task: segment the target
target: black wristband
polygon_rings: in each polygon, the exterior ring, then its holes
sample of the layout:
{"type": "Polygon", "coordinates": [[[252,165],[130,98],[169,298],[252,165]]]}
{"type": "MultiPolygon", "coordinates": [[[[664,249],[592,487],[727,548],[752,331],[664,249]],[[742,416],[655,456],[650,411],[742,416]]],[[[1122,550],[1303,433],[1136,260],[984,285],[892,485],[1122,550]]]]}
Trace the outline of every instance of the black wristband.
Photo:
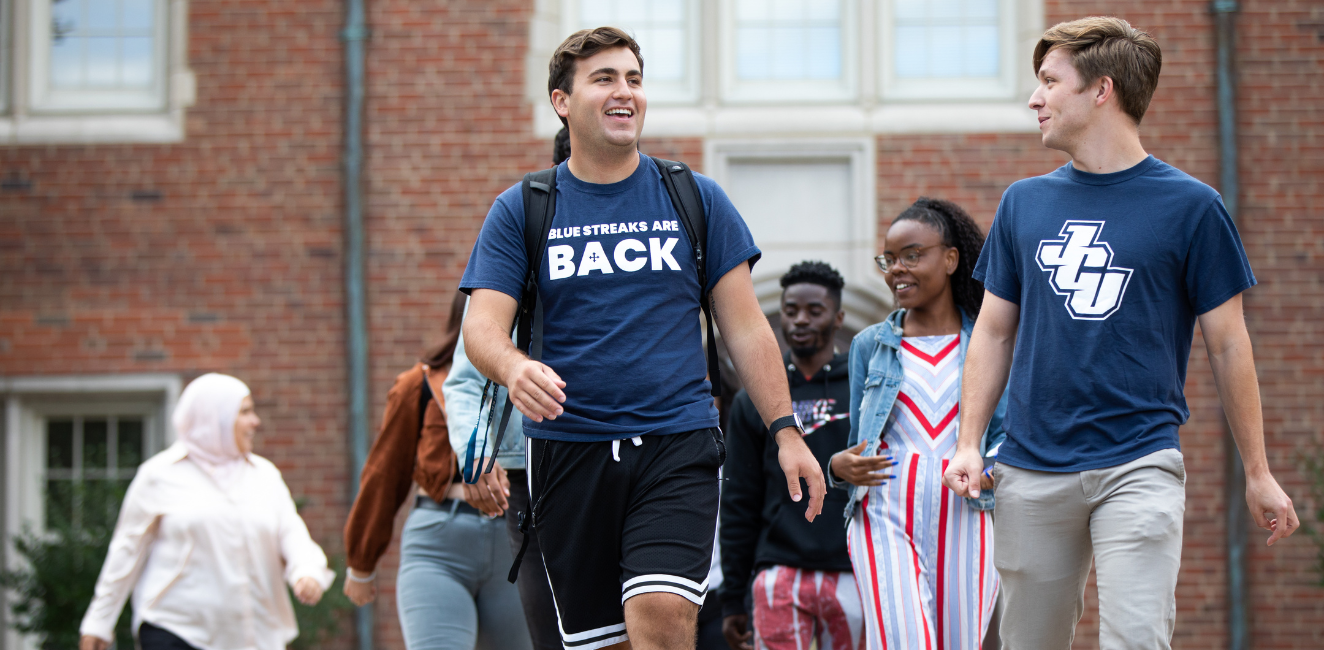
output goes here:
{"type": "Polygon", "coordinates": [[[785,428],[796,428],[803,436],[805,432],[798,414],[794,414],[781,417],[773,421],[769,428],[769,433],[775,436],[777,432],[785,428]]]}

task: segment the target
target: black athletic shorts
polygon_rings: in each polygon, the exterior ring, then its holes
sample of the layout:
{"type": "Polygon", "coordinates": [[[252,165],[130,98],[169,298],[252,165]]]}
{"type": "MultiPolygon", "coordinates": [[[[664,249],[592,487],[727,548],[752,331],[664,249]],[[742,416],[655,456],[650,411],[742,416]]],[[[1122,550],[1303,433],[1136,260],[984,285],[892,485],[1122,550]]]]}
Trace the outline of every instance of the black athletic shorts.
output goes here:
{"type": "Polygon", "coordinates": [[[622,611],[626,599],[650,591],[674,593],[702,606],[707,591],[719,503],[718,470],[725,458],[725,448],[718,429],[704,429],[686,433],[597,442],[569,442],[529,438],[526,449],[533,519],[552,590],[563,643],[567,650],[591,650],[628,640],[622,611]]]}

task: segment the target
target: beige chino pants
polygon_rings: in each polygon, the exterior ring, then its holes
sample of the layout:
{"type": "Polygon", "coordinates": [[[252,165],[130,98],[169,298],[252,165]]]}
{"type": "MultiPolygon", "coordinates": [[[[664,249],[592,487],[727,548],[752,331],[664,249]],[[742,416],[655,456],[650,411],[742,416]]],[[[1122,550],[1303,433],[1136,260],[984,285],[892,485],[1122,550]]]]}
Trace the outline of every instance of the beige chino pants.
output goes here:
{"type": "Polygon", "coordinates": [[[1175,622],[1175,590],[1180,562],[1185,496],[1185,472],[1181,452],[1168,448],[1115,467],[1066,474],[1027,470],[996,464],[995,563],[1002,580],[1003,612],[1001,622],[1002,648],[1012,650],[1069,650],[1084,607],[1084,591],[1092,559],[1095,563],[1099,597],[1101,650],[1169,649],[1175,622]]]}

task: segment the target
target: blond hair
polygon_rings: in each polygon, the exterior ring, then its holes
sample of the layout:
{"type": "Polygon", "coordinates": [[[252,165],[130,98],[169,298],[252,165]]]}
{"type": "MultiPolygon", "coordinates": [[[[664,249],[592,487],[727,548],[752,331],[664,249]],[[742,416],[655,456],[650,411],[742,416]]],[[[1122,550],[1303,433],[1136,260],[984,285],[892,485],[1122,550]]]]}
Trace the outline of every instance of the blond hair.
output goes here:
{"type": "Polygon", "coordinates": [[[1123,19],[1107,16],[1093,16],[1055,25],[1045,32],[1036,46],[1033,58],[1034,70],[1037,76],[1046,54],[1055,49],[1063,49],[1069,53],[1071,63],[1082,79],[1080,90],[1104,76],[1112,80],[1122,110],[1139,125],[1157,87],[1162,63],[1161,51],[1156,41],[1146,32],[1136,29],[1123,19]]]}

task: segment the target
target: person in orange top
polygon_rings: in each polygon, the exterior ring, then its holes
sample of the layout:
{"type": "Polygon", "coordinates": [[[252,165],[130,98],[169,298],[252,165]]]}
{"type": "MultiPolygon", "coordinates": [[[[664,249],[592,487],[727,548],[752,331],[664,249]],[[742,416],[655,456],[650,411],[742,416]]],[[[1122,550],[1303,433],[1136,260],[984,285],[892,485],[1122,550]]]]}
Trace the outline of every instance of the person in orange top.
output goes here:
{"type": "Polygon", "coordinates": [[[505,579],[512,560],[504,520],[487,517],[466,500],[444,413],[441,386],[449,370],[460,330],[465,295],[457,293],[443,341],[410,369],[398,375],[388,394],[382,429],[372,447],[361,474],[360,489],[344,531],[349,566],[344,592],[358,606],[375,600],[376,564],[392,542],[395,515],[417,482],[419,491],[402,533],[401,558],[396,587],[398,610],[407,650],[530,650],[531,644],[517,589],[505,579]]]}

